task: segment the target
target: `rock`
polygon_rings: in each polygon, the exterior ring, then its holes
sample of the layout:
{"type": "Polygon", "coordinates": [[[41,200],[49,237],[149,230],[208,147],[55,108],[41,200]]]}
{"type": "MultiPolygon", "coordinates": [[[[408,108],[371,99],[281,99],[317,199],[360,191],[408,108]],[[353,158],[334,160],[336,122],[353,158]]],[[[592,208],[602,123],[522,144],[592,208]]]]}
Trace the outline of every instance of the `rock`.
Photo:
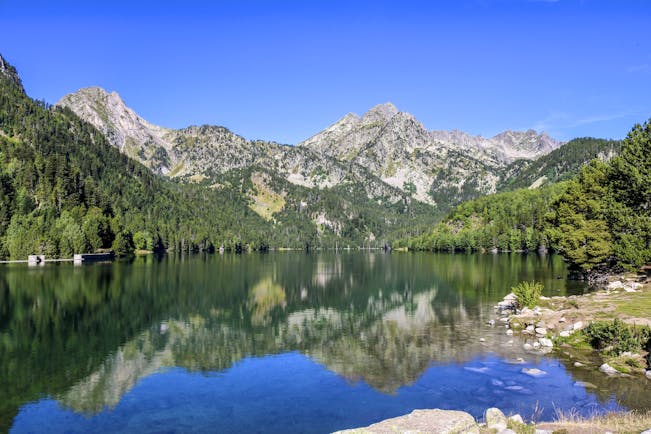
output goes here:
{"type": "Polygon", "coordinates": [[[520,424],[524,424],[523,418],[518,414],[517,414],[510,416],[508,419],[513,422],[516,423],[520,424]]]}
{"type": "Polygon", "coordinates": [[[624,289],[625,292],[637,292],[636,289],[633,288],[629,286],[625,286],[624,289]]]}
{"type": "Polygon", "coordinates": [[[493,326],[495,323],[495,321],[491,319],[492,320],[490,320],[486,323],[491,326],[493,326]]]}
{"type": "Polygon", "coordinates": [[[533,325],[528,325],[525,329],[525,330],[530,332],[534,332],[535,328],[533,325]]]}
{"type": "Polygon", "coordinates": [[[516,432],[512,430],[507,428],[508,429],[505,429],[498,431],[498,434],[517,434],[516,432]]]}
{"type": "Polygon", "coordinates": [[[579,330],[583,328],[583,322],[581,321],[577,321],[579,322],[574,323],[572,327],[573,330],[579,330]]]}
{"type": "Polygon", "coordinates": [[[508,323],[509,322],[509,318],[505,317],[501,318],[500,317],[500,321],[504,323],[508,323]]]}
{"type": "Polygon", "coordinates": [[[559,335],[561,336],[559,337],[569,337],[571,336],[571,332],[566,330],[562,331],[561,331],[559,335]]]}
{"type": "Polygon", "coordinates": [[[506,334],[510,336],[511,335],[513,335],[513,330],[509,329],[506,331],[506,334]]]}
{"type": "Polygon", "coordinates": [[[509,301],[516,302],[517,300],[517,296],[513,293],[512,292],[504,296],[503,300],[505,301],[509,301]]]}
{"type": "Polygon", "coordinates": [[[640,433],[641,434],[651,434],[651,428],[648,429],[640,433]]]}
{"type": "Polygon", "coordinates": [[[597,386],[589,382],[580,381],[576,381],[574,384],[575,387],[583,387],[587,389],[597,389],[597,386]]]}
{"type": "Polygon", "coordinates": [[[530,313],[531,311],[531,309],[527,307],[525,307],[521,310],[521,314],[524,315],[526,315],[530,313]]]}
{"type": "Polygon", "coordinates": [[[535,432],[535,434],[552,434],[553,432],[548,430],[536,429],[535,432]]]}
{"type": "Polygon", "coordinates": [[[538,321],[535,325],[536,328],[545,328],[546,326],[546,324],[544,322],[540,321],[538,321]]]}
{"type": "Polygon", "coordinates": [[[541,377],[547,375],[547,372],[544,371],[537,368],[522,368],[521,372],[532,377],[536,378],[541,377]]]}
{"type": "Polygon", "coordinates": [[[562,317],[557,321],[560,323],[565,323],[566,321],[567,320],[563,317],[562,317]]]}
{"type": "Polygon", "coordinates": [[[484,416],[485,421],[488,429],[495,430],[499,432],[507,428],[507,420],[505,416],[502,411],[496,408],[490,408],[485,411],[484,416]]]}
{"type": "Polygon", "coordinates": [[[616,289],[621,288],[623,287],[623,283],[621,281],[617,280],[617,281],[610,282],[607,286],[607,289],[616,289]]]}
{"type": "Polygon", "coordinates": [[[539,335],[543,335],[543,336],[547,334],[547,330],[546,328],[538,327],[539,328],[535,328],[535,333],[539,335]]]}
{"type": "Polygon", "coordinates": [[[480,337],[479,342],[485,342],[485,338],[481,338],[480,337]]]}
{"type": "Polygon", "coordinates": [[[608,375],[616,375],[620,373],[615,369],[606,363],[603,363],[599,368],[600,371],[607,374],[608,375]]]}
{"type": "Polygon", "coordinates": [[[553,343],[550,339],[546,338],[541,338],[537,341],[539,342],[541,346],[550,348],[553,347],[553,343]]]}
{"type": "Polygon", "coordinates": [[[583,367],[586,365],[580,362],[576,361],[577,362],[574,362],[573,366],[576,367],[583,367]]]}
{"type": "Polygon", "coordinates": [[[435,433],[479,433],[479,427],[473,417],[468,413],[460,411],[433,409],[434,410],[415,410],[407,415],[384,420],[366,427],[349,429],[349,430],[338,431],[338,433],[362,433],[366,434],[379,433],[410,432],[435,433]]]}
{"type": "Polygon", "coordinates": [[[651,370],[647,370],[645,374],[645,375],[647,379],[651,380],[651,370]]]}
{"type": "Polygon", "coordinates": [[[526,342],[523,346],[524,349],[528,351],[532,350],[533,348],[531,344],[527,343],[526,342]]]}
{"type": "Polygon", "coordinates": [[[539,349],[541,346],[541,344],[537,341],[535,341],[532,345],[534,349],[539,349]]]}

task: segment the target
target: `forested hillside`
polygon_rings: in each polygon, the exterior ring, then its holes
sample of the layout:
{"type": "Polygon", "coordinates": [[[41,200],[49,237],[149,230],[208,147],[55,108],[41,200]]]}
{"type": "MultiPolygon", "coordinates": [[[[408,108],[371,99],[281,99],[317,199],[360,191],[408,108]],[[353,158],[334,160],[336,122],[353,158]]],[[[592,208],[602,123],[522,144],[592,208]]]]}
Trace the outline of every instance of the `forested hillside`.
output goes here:
{"type": "Polygon", "coordinates": [[[577,175],[583,165],[594,159],[600,159],[606,161],[620,153],[622,141],[591,138],[576,138],[547,154],[535,160],[518,160],[511,164],[504,172],[508,175],[498,184],[497,191],[509,191],[520,188],[526,188],[532,186],[538,187],[569,179],[577,175]]]}
{"type": "Polygon", "coordinates": [[[539,189],[524,189],[488,196],[462,204],[452,211],[444,221],[425,234],[400,243],[415,249],[451,251],[494,249],[506,251],[521,250],[532,250],[542,247],[552,248],[564,256],[575,270],[585,273],[607,269],[634,269],[651,261],[651,123],[647,122],[643,125],[636,125],[621,144],[621,154],[607,162],[597,159],[582,168],[579,174],[571,180],[539,189]]]}
{"type": "Polygon", "coordinates": [[[310,189],[292,184],[270,171],[254,167],[227,172],[215,178],[190,182],[177,182],[152,173],[150,169],[121,153],[94,127],[66,108],[54,107],[31,99],[25,94],[15,69],[2,60],[0,73],[0,258],[24,259],[30,254],[44,254],[50,257],[71,257],[73,253],[112,249],[119,253],[126,253],[135,249],[188,251],[211,250],[222,245],[231,250],[250,249],[264,250],[271,247],[311,248],[315,247],[380,245],[402,226],[432,225],[436,217],[431,207],[414,201],[397,189],[386,194],[381,188],[369,199],[367,191],[355,182],[355,173],[348,173],[339,185],[330,188],[310,189]]]}

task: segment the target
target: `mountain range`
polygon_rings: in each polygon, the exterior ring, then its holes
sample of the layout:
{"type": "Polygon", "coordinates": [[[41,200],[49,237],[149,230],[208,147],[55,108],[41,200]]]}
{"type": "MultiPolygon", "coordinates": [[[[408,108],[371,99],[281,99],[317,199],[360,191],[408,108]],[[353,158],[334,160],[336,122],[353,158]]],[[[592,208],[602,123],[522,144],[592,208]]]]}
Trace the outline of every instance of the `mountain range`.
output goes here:
{"type": "Polygon", "coordinates": [[[56,105],[67,107],[100,130],[116,148],[160,174],[192,181],[200,181],[208,178],[219,183],[219,176],[229,171],[255,166],[275,173],[290,183],[310,188],[329,188],[349,181],[353,175],[365,188],[370,199],[387,194],[397,200],[398,196],[390,193],[396,189],[422,202],[444,208],[463,199],[493,192],[506,177],[509,165],[517,160],[533,160],[554,150],[562,144],[545,133],[506,131],[491,138],[470,135],[459,131],[428,131],[413,115],[400,111],[391,103],[377,105],[361,116],[349,113],[329,127],[295,146],[284,145],[273,142],[248,140],[223,127],[204,125],[175,130],[151,124],[126,105],[116,92],[110,93],[98,87],[90,87],[65,96],[56,105]]]}
{"type": "Polygon", "coordinates": [[[267,141],[246,139],[221,126],[205,125],[174,129],[153,125],[127,106],[117,92],[109,92],[94,86],[65,96],[54,106],[28,98],[16,69],[0,56],[0,235],[0,257],[20,258],[35,252],[61,257],[71,250],[114,248],[124,252],[136,248],[195,251],[223,245],[228,249],[262,249],[278,247],[376,246],[428,230],[458,203],[490,193],[551,183],[575,173],[587,161],[598,156],[606,159],[618,151],[611,142],[588,139],[563,144],[544,133],[506,131],[488,139],[457,131],[429,131],[410,113],[401,112],[390,102],[375,106],[361,116],[349,113],[326,129],[293,146],[267,141]]]}

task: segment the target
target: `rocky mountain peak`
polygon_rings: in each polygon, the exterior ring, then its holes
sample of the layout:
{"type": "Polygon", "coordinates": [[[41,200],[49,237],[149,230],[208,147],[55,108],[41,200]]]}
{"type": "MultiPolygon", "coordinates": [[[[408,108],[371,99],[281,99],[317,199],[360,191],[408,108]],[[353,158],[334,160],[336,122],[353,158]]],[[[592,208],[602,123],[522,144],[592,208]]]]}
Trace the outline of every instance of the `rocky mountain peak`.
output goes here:
{"type": "Polygon", "coordinates": [[[0,55],[0,76],[4,76],[17,86],[24,94],[24,89],[20,78],[18,74],[16,69],[10,64],[0,55]]]}
{"type": "Polygon", "coordinates": [[[388,102],[386,103],[377,105],[372,108],[365,113],[361,119],[362,123],[377,123],[375,122],[385,123],[389,121],[392,117],[399,113],[398,109],[392,103],[388,102]]]}

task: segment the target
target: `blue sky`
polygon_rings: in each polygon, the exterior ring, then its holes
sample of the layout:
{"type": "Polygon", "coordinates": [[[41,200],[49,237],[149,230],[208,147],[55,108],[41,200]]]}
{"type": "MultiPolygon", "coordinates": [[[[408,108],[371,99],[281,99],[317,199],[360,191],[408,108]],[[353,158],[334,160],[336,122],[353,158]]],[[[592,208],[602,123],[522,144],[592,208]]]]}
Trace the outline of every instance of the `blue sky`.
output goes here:
{"type": "Polygon", "coordinates": [[[622,138],[635,122],[643,122],[651,116],[651,0],[591,0],[345,1],[332,0],[274,1],[159,1],[0,0],[0,53],[18,68],[29,95],[53,103],[65,94],[93,84],[120,93],[127,104],[152,123],[175,128],[204,123],[223,125],[246,137],[295,144],[326,127],[348,112],[362,113],[375,104],[391,101],[401,110],[414,114],[429,129],[455,129],[490,136],[506,129],[538,129],[561,139],[583,136],[622,138]]]}

